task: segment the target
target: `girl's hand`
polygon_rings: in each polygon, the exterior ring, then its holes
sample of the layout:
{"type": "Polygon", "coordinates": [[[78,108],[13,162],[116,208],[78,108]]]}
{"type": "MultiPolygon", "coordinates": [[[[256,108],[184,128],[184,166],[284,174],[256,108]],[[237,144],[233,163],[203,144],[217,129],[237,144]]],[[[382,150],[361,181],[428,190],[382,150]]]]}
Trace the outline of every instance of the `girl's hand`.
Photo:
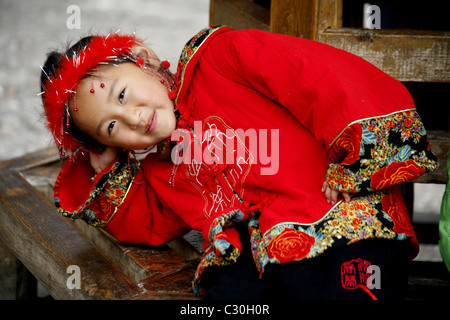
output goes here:
{"type": "Polygon", "coordinates": [[[326,181],[323,184],[321,191],[324,193],[328,203],[334,204],[337,203],[340,194],[341,194],[345,201],[348,202],[352,199],[349,193],[345,192],[341,192],[330,188],[330,187],[326,181]]]}
{"type": "Polygon", "coordinates": [[[119,153],[119,148],[113,147],[109,147],[109,146],[100,154],[95,154],[91,152],[90,153],[90,159],[91,165],[94,169],[96,173],[97,174],[98,174],[109,166],[117,157],[119,153]]]}

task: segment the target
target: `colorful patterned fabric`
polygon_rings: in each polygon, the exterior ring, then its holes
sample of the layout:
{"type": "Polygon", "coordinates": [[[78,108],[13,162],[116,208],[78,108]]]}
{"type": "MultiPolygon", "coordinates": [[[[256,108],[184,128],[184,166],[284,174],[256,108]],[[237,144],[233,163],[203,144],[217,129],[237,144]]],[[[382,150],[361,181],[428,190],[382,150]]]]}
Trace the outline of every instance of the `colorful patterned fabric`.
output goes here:
{"type": "MultiPolygon", "coordinates": [[[[55,187],[55,204],[59,212],[66,217],[76,219],[81,219],[91,225],[97,227],[104,228],[113,217],[117,209],[123,202],[139,167],[139,163],[135,161],[129,162],[127,154],[123,154],[111,165],[94,179],[88,176],[83,176],[87,172],[74,169],[80,165],[79,161],[88,161],[89,157],[76,154],[67,161],[59,175],[55,187]],[[88,194],[78,202],[74,195],[85,186],[90,189],[88,194]],[[65,205],[61,207],[61,197],[65,205]],[[70,179],[74,174],[77,178],[70,179]],[[75,179],[76,184],[72,183],[75,179]]],[[[93,172],[89,173],[94,177],[93,172]]]]}
{"type": "Polygon", "coordinates": [[[410,181],[427,172],[433,171],[438,165],[437,160],[430,150],[426,132],[418,114],[415,110],[409,110],[382,117],[371,118],[351,125],[344,130],[341,135],[337,137],[329,151],[330,157],[333,162],[330,166],[327,173],[327,180],[331,188],[352,193],[369,192],[385,189],[403,182],[410,181]]]}
{"type": "Polygon", "coordinates": [[[236,234],[233,234],[234,237],[230,237],[230,232],[236,233],[232,226],[243,221],[249,217],[239,210],[233,210],[215,219],[212,223],[209,233],[209,244],[204,251],[202,259],[197,268],[197,270],[193,280],[193,290],[196,295],[201,295],[204,288],[201,286],[201,275],[205,269],[214,266],[225,266],[235,264],[240,254],[239,244],[234,243],[233,238],[236,239],[236,234]]]}
{"type": "MultiPolygon", "coordinates": [[[[312,224],[282,223],[274,226],[263,234],[260,229],[259,222],[260,213],[256,213],[249,221],[248,226],[251,237],[251,248],[256,265],[262,276],[267,263],[278,264],[318,257],[326,251],[363,240],[376,238],[383,239],[410,240],[415,247],[412,251],[413,256],[418,253],[418,245],[408,213],[402,202],[398,202],[399,190],[394,186],[413,179],[438,167],[437,159],[430,150],[425,130],[418,114],[413,109],[382,117],[367,119],[349,126],[334,142],[330,149],[330,157],[334,162],[330,164],[327,174],[327,180],[332,188],[352,193],[354,198],[349,202],[340,201],[322,220],[312,224]]],[[[199,267],[194,282],[195,293],[199,293],[204,289],[201,285],[201,273],[208,267],[214,265],[229,265],[237,260],[239,251],[222,237],[212,239],[199,267]],[[228,250],[219,249],[220,254],[216,254],[220,247],[228,250]]],[[[234,216],[235,212],[229,212],[226,216],[234,216]]],[[[220,232],[212,232],[215,236],[220,232]]],[[[227,225],[221,223],[221,228],[227,225]]]]}

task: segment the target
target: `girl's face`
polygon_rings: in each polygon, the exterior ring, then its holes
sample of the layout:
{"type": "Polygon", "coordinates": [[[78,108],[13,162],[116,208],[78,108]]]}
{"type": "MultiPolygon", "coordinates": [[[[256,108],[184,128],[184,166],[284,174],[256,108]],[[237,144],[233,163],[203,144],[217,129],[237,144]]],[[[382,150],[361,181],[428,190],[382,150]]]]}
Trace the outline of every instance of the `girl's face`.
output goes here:
{"type": "Polygon", "coordinates": [[[176,121],[173,102],[168,98],[168,90],[157,78],[146,73],[133,63],[125,62],[116,66],[104,65],[98,67],[101,77],[86,77],[77,84],[76,105],[78,111],[74,111],[75,101],[71,102],[71,116],[76,126],[82,131],[88,134],[102,144],[109,146],[119,147],[131,150],[145,149],[169,137],[176,127],[176,121]],[[103,82],[105,87],[100,87],[103,82]],[[94,93],[90,92],[93,87],[94,93]]]}

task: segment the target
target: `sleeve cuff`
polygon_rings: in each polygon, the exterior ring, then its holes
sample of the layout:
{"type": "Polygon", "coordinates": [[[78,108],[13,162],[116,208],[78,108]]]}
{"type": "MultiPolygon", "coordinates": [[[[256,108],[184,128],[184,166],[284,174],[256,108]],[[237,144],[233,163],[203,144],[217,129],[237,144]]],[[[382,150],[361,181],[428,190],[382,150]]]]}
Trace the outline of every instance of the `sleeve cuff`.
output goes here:
{"type": "Polygon", "coordinates": [[[426,173],[435,170],[439,165],[436,157],[431,151],[425,129],[417,112],[413,109],[380,117],[365,119],[350,125],[335,139],[329,150],[329,154],[332,161],[327,171],[327,181],[332,189],[353,193],[369,192],[388,188],[397,184],[413,180],[426,173]]]}
{"type": "Polygon", "coordinates": [[[90,165],[89,154],[79,154],[75,155],[65,163],[57,179],[55,186],[55,204],[58,210],[63,216],[76,219],[81,219],[94,226],[104,228],[125,199],[136,173],[138,168],[138,162],[133,162],[129,163],[127,154],[123,153],[107,168],[95,177],[92,182],[93,171],[90,165]]]}

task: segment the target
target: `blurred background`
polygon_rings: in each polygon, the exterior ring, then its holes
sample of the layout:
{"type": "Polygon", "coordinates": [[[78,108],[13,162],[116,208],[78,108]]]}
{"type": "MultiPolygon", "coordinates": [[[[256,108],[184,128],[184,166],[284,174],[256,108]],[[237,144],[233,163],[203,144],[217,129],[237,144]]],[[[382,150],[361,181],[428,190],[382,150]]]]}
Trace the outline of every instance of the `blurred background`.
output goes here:
{"type": "Polygon", "coordinates": [[[129,0],[117,1],[101,0],[97,1],[77,0],[41,0],[37,1],[27,0],[0,0],[0,139],[0,161],[22,155],[51,145],[52,141],[50,134],[45,129],[40,99],[37,95],[40,91],[39,84],[40,66],[44,64],[48,52],[55,49],[60,50],[77,41],[82,37],[94,33],[104,33],[119,29],[124,32],[135,32],[138,37],[145,39],[147,44],[162,58],[172,62],[172,69],[176,67],[179,55],[185,43],[197,32],[208,25],[209,15],[209,0],[129,0]]]}
{"type": "MultiPolygon", "coordinates": [[[[45,128],[39,93],[40,66],[44,64],[48,52],[55,49],[62,50],[80,38],[92,33],[103,33],[119,29],[124,32],[135,32],[138,37],[146,39],[146,43],[162,58],[171,61],[173,71],[176,66],[180,52],[187,40],[209,23],[209,0],[130,0],[116,1],[100,0],[96,1],[78,0],[0,0],[0,157],[0,161],[20,156],[52,145],[52,138],[45,128]]],[[[444,185],[415,185],[416,190],[414,219],[426,221],[438,221],[444,185]]],[[[424,245],[418,259],[437,261],[441,259],[436,245],[424,245]]]]}

